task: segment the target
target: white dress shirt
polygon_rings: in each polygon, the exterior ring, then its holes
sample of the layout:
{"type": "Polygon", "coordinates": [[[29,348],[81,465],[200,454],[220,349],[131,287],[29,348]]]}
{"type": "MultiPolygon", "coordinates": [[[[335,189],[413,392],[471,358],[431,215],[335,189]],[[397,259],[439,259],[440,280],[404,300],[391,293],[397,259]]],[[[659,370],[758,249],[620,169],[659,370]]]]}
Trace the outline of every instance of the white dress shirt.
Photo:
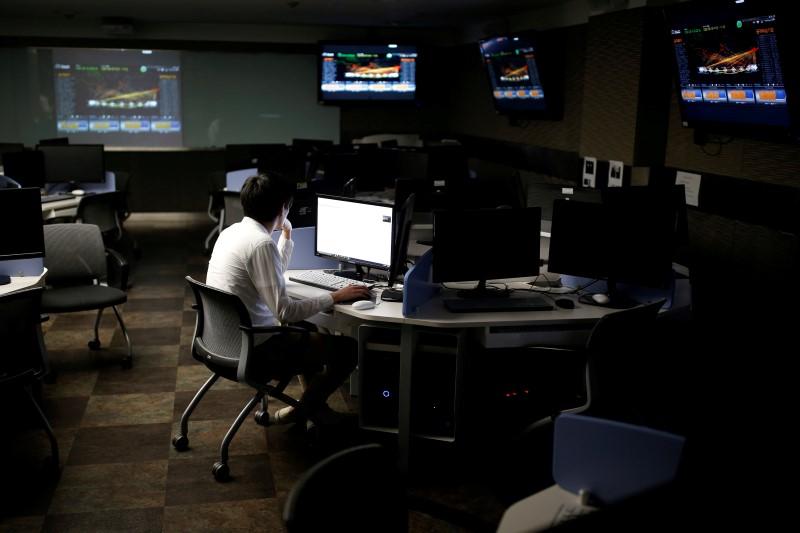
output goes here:
{"type": "MultiPolygon", "coordinates": [[[[294,244],[292,240],[287,240],[282,233],[276,246],[269,231],[261,224],[252,218],[246,217],[240,222],[232,225],[220,233],[215,245],[209,263],[206,283],[211,286],[237,295],[247,307],[253,326],[271,326],[304,320],[333,305],[333,299],[328,293],[313,299],[293,300],[287,294],[283,275],[288,266],[294,244]]],[[[266,340],[267,336],[259,335],[258,342],[266,340]]]]}

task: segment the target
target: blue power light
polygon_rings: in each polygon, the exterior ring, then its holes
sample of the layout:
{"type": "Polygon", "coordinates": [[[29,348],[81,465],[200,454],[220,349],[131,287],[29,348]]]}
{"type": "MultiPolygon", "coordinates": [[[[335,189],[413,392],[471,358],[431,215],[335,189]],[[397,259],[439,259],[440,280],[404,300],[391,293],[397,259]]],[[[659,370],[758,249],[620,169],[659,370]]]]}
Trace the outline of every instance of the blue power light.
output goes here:
{"type": "Polygon", "coordinates": [[[387,399],[391,397],[391,392],[388,390],[383,390],[382,392],[382,396],[387,399]]]}

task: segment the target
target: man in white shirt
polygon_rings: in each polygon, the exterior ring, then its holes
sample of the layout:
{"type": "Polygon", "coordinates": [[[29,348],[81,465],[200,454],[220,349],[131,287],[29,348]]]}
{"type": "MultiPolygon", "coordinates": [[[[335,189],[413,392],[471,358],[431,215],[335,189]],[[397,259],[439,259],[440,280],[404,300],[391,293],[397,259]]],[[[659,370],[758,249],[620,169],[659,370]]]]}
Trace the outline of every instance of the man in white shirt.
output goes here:
{"type": "MultiPolygon", "coordinates": [[[[276,175],[257,175],[247,179],[240,192],[245,219],[230,226],[219,235],[210,260],[206,281],[208,285],[237,295],[247,307],[253,326],[272,326],[300,321],[330,307],[335,303],[369,297],[369,289],[353,285],[313,299],[293,300],[286,294],[284,272],[288,266],[293,248],[291,237],[292,226],[287,218],[295,188],[293,184],[276,175]],[[272,231],[283,231],[276,246],[273,240],[272,231]]],[[[259,336],[256,340],[256,357],[263,359],[264,366],[273,371],[290,371],[304,375],[306,386],[299,411],[287,406],[275,413],[273,422],[290,423],[306,418],[320,419],[330,412],[325,401],[351,373],[357,364],[357,344],[352,338],[314,333],[280,333],[259,336]]]]}

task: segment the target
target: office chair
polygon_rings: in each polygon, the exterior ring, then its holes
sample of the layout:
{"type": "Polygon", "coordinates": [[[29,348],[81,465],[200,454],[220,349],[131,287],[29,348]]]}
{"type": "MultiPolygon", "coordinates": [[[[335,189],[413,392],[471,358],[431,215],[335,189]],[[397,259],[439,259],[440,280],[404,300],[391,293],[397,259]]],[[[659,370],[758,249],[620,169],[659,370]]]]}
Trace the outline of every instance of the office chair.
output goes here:
{"type": "Polygon", "coordinates": [[[283,511],[283,519],[288,533],[302,533],[332,530],[362,532],[385,531],[408,531],[408,510],[404,487],[386,450],[380,444],[367,444],[343,450],[322,460],[301,476],[289,492],[283,511]]]}
{"type": "Polygon", "coordinates": [[[212,220],[216,220],[217,224],[211,231],[204,241],[204,253],[209,254],[212,252],[214,243],[221,232],[234,223],[239,222],[244,218],[243,209],[241,205],[240,195],[240,191],[233,191],[219,190],[211,193],[208,211],[209,216],[212,220]]]}
{"type": "Polygon", "coordinates": [[[618,504],[633,497],[673,483],[678,474],[685,441],[681,436],[640,426],[574,414],[563,414],[556,419],[553,448],[553,477],[556,484],[515,503],[506,510],[497,529],[498,533],[519,533],[544,530],[595,511],[605,506],[618,504]]]}
{"type": "Polygon", "coordinates": [[[106,192],[86,195],[80,198],[76,214],[76,222],[95,225],[99,227],[106,247],[114,248],[122,238],[123,231],[118,212],[121,194],[117,192],[106,192]]]}
{"type": "Polygon", "coordinates": [[[0,358],[0,386],[11,388],[19,388],[23,390],[33,406],[50,441],[51,455],[47,460],[46,467],[54,473],[59,472],[59,454],[57,441],[49,422],[31,391],[31,386],[47,373],[46,352],[42,337],[40,311],[42,295],[42,288],[32,288],[4,295],[0,299],[0,344],[3,354],[0,358]]]}
{"type": "Polygon", "coordinates": [[[303,328],[287,326],[253,327],[247,309],[237,296],[201,283],[187,276],[186,279],[194,294],[196,303],[192,306],[197,311],[192,353],[193,357],[204,364],[213,373],[198,391],[185,410],[181,418],[180,432],[171,440],[176,451],[185,451],[189,447],[188,424],[191,414],[205,394],[210,389],[220,376],[233,381],[244,383],[256,389],[256,393],[243,408],[224,437],[220,447],[220,459],[212,466],[212,474],[217,481],[227,481],[230,477],[228,448],[238,429],[257,403],[261,402],[261,409],[255,413],[256,422],[264,426],[269,425],[269,415],[267,411],[267,402],[269,395],[291,406],[297,407],[300,403],[282,392],[294,376],[278,374],[265,366],[262,361],[251,356],[255,334],[264,333],[298,332],[308,334],[303,328]],[[276,381],[277,385],[271,385],[270,381],[276,381]]]}
{"type": "Polygon", "coordinates": [[[127,302],[127,296],[124,290],[127,286],[128,264],[120,254],[111,249],[104,248],[101,232],[98,226],[90,224],[53,224],[44,226],[45,254],[44,265],[48,270],[47,281],[48,285],[42,296],[42,311],[46,313],[65,313],[92,310],[98,311],[94,326],[95,338],[87,343],[90,349],[97,350],[101,347],[98,330],[103,310],[109,307],[114,311],[127,345],[127,353],[122,362],[124,368],[131,368],[133,359],[133,351],[129,335],[117,306],[127,302]]]}
{"type": "MultiPolygon", "coordinates": [[[[653,350],[652,335],[658,313],[666,300],[660,300],[604,315],[593,328],[583,350],[586,356],[584,375],[585,392],[583,403],[543,418],[528,426],[527,432],[546,425],[551,425],[558,415],[567,413],[584,414],[644,425],[649,425],[652,421],[649,417],[655,415],[650,410],[654,384],[643,376],[641,370],[650,363],[648,356],[653,350]]],[[[546,350],[552,353],[575,351],[569,349],[537,347],[533,350],[546,350]]]]}

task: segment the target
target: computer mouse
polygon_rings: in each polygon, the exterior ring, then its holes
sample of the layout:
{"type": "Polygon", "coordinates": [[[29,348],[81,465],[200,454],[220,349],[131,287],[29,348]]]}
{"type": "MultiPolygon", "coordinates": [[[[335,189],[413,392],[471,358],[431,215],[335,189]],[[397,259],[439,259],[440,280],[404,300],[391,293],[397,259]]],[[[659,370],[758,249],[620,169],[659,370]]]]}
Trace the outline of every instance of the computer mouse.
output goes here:
{"type": "Polygon", "coordinates": [[[596,293],[591,295],[591,299],[597,304],[601,305],[605,305],[609,303],[610,299],[609,298],[606,294],[600,293],[596,293]]]}
{"type": "Polygon", "coordinates": [[[85,194],[85,191],[81,189],[75,189],[70,192],[70,193],[75,196],[81,196],[85,194]]]}
{"type": "Polygon", "coordinates": [[[375,307],[375,305],[372,301],[368,300],[360,300],[356,301],[352,304],[352,308],[358,310],[366,310],[371,309],[375,307]]]}
{"type": "Polygon", "coordinates": [[[575,307],[575,303],[572,299],[566,298],[560,298],[555,300],[555,304],[560,308],[565,309],[574,309],[575,307]]]}

